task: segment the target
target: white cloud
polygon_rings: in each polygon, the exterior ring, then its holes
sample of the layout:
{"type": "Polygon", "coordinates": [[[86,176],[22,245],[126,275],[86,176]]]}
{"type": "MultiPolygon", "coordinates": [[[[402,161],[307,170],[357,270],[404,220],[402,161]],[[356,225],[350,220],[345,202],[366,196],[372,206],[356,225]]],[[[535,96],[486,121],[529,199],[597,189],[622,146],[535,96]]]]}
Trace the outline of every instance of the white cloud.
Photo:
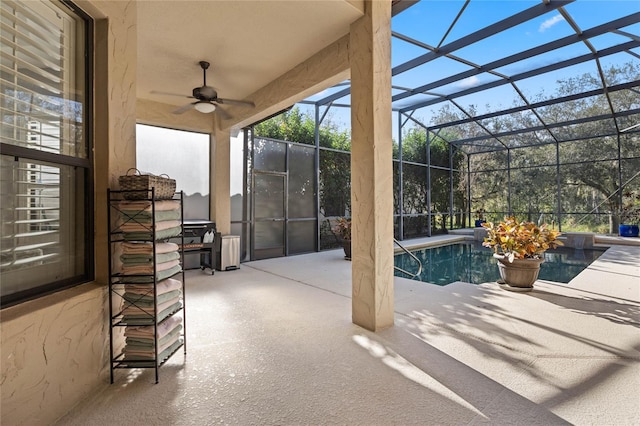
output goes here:
{"type": "Polygon", "coordinates": [[[462,88],[469,88],[475,86],[479,83],[479,79],[475,76],[473,76],[462,80],[458,85],[462,88]]]}
{"type": "Polygon", "coordinates": [[[565,19],[559,14],[556,15],[552,17],[553,18],[548,19],[541,24],[538,30],[539,32],[543,32],[550,28],[559,22],[563,21],[565,19]]]}

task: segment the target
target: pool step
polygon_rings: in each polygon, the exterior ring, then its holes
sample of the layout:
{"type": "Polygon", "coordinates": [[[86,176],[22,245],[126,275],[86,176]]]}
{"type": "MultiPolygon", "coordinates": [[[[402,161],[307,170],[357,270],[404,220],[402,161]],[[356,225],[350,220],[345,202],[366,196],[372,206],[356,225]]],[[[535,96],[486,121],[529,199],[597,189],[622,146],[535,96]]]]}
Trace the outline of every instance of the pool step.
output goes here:
{"type": "Polygon", "coordinates": [[[640,237],[625,237],[617,236],[599,235],[595,235],[595,243],[603,245],[615,245],[636,246],[640,246],[640,237]]]}

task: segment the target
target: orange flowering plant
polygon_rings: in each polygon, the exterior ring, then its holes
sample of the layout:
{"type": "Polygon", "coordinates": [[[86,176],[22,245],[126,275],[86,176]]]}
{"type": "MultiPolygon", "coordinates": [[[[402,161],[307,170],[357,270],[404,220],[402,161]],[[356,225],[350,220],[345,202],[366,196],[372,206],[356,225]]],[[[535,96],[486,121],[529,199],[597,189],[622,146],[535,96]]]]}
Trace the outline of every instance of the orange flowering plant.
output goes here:
{"type": "Polygon", "coordinates": [[[336,224],[333,229],[334,232],[340,236],[342,240],[351,240],[351,218],[341,217],[337,219],[336,224]]]}
{"type": "Polygon", "coordinates": [[[548,228],[546,224],[539,226],[532,222],[518,222],[514,216],[510,217],[505,217],[504,221],[494,224],[493,222],[485,223],[482,226],[487,229],[488,234],[483,243],[483,246],[493,248],[495,253],[503,255],[511,262],[515,259],[540,258],[546,250],[555,248],[564,244],[557,240],[560,232],[548,228]]]}

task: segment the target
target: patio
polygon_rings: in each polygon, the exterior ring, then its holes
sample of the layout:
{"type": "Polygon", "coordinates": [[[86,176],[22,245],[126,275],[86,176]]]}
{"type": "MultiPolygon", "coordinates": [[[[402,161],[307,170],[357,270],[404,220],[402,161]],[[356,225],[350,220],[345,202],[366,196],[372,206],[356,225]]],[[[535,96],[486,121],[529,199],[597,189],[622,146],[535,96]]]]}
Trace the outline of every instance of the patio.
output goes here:
{"type": "Polygon", "coordinates": [[[532,293],[509,293],[490,283],[479,285],[456,283],[443,287],[395,278],[395,327],[373,334],[351,323],[351,263],[342,259],[342,251],[333,250],[305,255],[244,263],[239,270],[208,275],[198,270],[187,271],[187,321],[188,355],[176,354],[160,371],[160,384],[153,384],[152,370],[118,370],[115,384],[107,386],[58,421],[65,425],[107,425],[117,421],[132,424],[202,425],[207,424],[481,424],[636,424],[640,414],[640,265],[640,246],[614,246],[568,285],[539,281],[532,293]]]}

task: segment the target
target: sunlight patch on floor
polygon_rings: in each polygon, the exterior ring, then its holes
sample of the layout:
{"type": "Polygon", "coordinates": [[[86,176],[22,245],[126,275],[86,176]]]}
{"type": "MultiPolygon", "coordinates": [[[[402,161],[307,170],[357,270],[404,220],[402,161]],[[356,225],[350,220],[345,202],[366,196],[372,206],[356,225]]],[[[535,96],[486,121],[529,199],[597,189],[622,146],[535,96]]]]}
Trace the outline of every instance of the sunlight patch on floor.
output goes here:
{"type": "Polygon", "coordinates": [[[478,415],[486,419],[488,418],[467,401],[400,355],[391,349],[375,341],[364,335],[354,335],[352,339],[357,344],[369,352],[371,356],[380,359],[382,363],[396,371],[406,378],[452,401],[478,415]]]}

